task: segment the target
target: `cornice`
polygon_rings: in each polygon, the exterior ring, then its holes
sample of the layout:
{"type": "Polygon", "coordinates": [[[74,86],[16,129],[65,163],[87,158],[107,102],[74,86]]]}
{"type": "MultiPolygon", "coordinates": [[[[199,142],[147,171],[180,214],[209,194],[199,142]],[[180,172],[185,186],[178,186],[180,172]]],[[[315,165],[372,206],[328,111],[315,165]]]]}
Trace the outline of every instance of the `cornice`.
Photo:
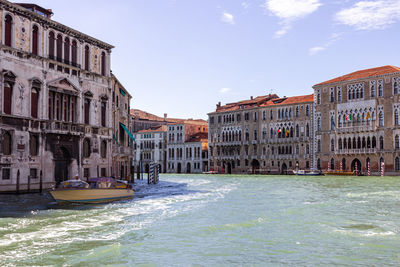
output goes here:
{"type": "Polygon", "coordinates": [[[88,43],[98,46],[110,52],[114,47],[114,46],[99,40],[62,24],[53,20],[46,18],[37,14],[36,13],[18,5],[4,0],[0,0],[0,9],[8,10],[12,13],[20,15],[30,19],[39,23],[45,28],[52,28],[56,30],[74,37],[80,41],[84,40],[88,43]]]}

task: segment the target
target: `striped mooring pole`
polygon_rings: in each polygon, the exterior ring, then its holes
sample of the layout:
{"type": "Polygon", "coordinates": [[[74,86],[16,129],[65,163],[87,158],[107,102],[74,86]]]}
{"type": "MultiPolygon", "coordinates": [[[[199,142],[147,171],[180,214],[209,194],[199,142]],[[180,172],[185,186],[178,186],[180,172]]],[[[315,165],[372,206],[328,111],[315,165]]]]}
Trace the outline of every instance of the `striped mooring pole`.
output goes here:
{"type": "Polygon", "coordinates": [[[369,177],[370,175],[370,162],[368,162],[367,165],[368,173],[367,171],[369,177]]]}
{"type": "Polygon", "coordinates": [[[384,162],[381,162],[381,177],[383,177],[384,173],[384,162]]]}

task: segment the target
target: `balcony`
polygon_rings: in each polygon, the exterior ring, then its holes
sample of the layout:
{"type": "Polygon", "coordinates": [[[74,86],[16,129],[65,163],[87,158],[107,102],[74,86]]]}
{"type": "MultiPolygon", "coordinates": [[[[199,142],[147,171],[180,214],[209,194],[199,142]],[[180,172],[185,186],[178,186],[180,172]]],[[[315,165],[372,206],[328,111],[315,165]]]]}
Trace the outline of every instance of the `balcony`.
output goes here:
{"type": "Polygon", "coordinates": [[[363,148],[359,149],[344,149],[336,151],[336,154],[344,155],[345,154],[374,154],[378,151],[377,150],[376,148],[363,148]]]}
{"type": "Polygon", "coordinates": [[[376,129],[376,123],[374,122],[356,122],[352,123],[344,123],[342,127],[338,127],[334,130],[338,133],[355,133],[362,132],[375,131],[376,129]]]}

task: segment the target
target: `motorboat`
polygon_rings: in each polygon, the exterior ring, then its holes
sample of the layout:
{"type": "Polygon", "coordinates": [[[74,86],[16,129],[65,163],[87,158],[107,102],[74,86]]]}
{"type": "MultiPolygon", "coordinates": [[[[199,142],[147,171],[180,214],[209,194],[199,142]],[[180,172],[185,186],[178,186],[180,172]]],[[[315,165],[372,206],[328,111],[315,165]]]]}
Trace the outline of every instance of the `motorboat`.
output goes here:
{"type": "Polygon", "coordinates": [[[322,171],[318,170],[293,170],[293,172],[295,175],[312,176],[317,176],[324,175],[322,171]]]}
{"type": "Polygon", "coordinates": [[[61,183],[58,188],[50,191],[51,196],[59,203],[65,202],[70,203],[105,203],[125,199],[132,198],[134,193],[127,181],[119,180],[109,177],[102,177],[100,178],[89,178],[87,182],[80,180],[68,180],[61,183]]]}

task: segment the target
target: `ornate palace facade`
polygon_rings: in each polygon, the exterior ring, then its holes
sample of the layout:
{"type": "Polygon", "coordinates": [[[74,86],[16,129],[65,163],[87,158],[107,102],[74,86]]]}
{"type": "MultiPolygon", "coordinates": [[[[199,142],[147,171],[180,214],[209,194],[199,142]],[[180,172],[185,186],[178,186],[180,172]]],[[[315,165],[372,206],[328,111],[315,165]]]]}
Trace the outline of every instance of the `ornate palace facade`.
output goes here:
{"type": "Polygon", "coordinates": [[[215,112],[209,113],[209,159],[210,169],[228,173],[284,173],[295,168],[311,168],[313,161],[312,153],[313,105],[313,95],[280,98],[276,95],[267,95],[224,105],[218,104],[215,112]]]}
{"type": "Polygon", "coordinates": [[[36,5],[26,4],[14,4],[4,0],[0,0],[0,161],[0,191],[13,191],[17,186],[21,190],[26,190],[29,184],[31,189],[39,188],[39,182],[43,181],[43,188],[48,188],[60,181],[73,177],[77,173],[82,177],[90,177],[104,175],[112,175],[112,145],[113,123],[111,114],[112,100],[112,81],[110,71],[110,54],[113,46],[56,22],[51,19],[52,12],[36,5]]]}
{"type": "Polygon", "coordinates": [[[400,147],[399,143],[400,129],[399,117],[400,105],[399,85],[400,81],[400,68],[391,65],[354,72],[313,86],[315,94],[316,148],[317,168],[350,171],[357,169],[363,173],[367,173],[369,167],[371,174],[380,174],[381,168],[385,175],[400,175],[400,147]]]}

